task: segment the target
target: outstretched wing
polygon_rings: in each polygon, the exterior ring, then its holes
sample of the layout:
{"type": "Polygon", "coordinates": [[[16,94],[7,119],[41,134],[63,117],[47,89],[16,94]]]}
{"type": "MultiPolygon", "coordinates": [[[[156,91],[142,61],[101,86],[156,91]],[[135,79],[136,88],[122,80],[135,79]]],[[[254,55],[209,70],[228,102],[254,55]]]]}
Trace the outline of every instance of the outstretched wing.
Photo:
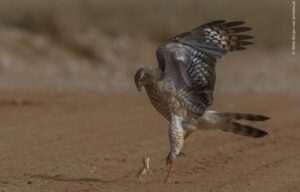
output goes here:
{"type": "Polygon", "coordinates": [[[252,39],[252,36],[240,34],[242,32],[251,30],[251,27],[241,27],[241,25],[245,23],[241,21],[227,22],[224,20],[217,20],[219,21],[210,22],[195,28],[188,32],[182,33],[172,38],[157,49],[156,53],[160,69],[164,72],[167,64],[164,53],[170,51],[175,51],[172,55],[172,60],[179,68],[182,77],[188,89],[185,89],[184,95],[186,102],[183,102],[187,107],[186,101],[190,103],[188,109],[195,114],[202,114],[205,109],[213,103],[213,93],[215,82],[215,65],[216,61],[229,51],[245,50],[245,46],[252,44],[253,43],[246,40],[252,39]],[[166,50],[170,44],[174,45],[178,49],[166,50]]]}

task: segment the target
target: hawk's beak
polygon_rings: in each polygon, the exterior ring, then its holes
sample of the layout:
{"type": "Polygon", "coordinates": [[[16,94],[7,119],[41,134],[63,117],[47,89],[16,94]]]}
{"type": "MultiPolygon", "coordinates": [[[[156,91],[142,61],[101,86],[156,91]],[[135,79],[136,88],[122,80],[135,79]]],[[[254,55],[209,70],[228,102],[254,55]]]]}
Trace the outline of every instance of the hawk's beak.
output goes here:
{"type": "Polygon", "coordinates": [[[138,70],[137,71],[134,78],[136,87],[139,92],[141,91],[143,86],[144,86],[144,83],[145,73],[143,68],[142,68],[138,70]]]}
{"type": "Polygon", "coordinates": [[[138,91],[141,92],[142,88],[142,86],[140,85],[138,85],[136,86],[138,91]]]}

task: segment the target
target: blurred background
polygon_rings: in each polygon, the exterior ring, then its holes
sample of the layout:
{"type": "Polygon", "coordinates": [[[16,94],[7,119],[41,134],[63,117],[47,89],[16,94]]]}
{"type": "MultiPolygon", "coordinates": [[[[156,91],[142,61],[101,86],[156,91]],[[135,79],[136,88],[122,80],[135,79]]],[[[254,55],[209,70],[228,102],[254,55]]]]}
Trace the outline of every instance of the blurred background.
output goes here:
{"type": "MultiPolygon", "coordinates": [[[[255,44],[245,51],[228,54],[217,64],[217,81],[216,90],[222,92],[238,92],[242,91],[265,92],[278,92],[287,91],[291,93],[300,92],[300,65],[295,61],[299,59],[299,55],[296,44],[296,55],[292,55],[292,2],[279,0],[249,1],[230,0],[226,1],[218,0],[209,1],[191,0],[187,1],[179,0],[113,0],[107,1],[91,0],[0,0],[0,90],[42,90],[57,91],[88,90],[106,93],[135,91],[133,76],[137,68],[145,65],[156,66],[155,49],[159,44],[170,37],[204,23],[219,19],[246,21],[246,25],[253,27],[255,29],[249,33],[255,37],[255,44]]],[[[298,33],[296,39],[300,39],[298,33]]]]}

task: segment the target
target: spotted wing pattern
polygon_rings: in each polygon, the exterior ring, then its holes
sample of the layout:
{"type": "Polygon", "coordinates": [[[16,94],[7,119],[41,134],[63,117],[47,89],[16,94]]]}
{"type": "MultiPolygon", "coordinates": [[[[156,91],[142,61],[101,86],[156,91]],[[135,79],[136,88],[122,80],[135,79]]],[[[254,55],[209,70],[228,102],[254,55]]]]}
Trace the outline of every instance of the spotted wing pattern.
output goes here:
{"type": "Polygon", "coordinates": [[[248,27],[239,26],[245,23],[241,21],[227,22],[224,20],[218,20],[200,26],[193,29],[191,31],[182,33],[172,38],[157,49],[156,53],[160,69],[164,72],[166,65],[164,54],[165,48],[168,43],[173,43],[182,45],[185,50],[184,60],[182,57],[184,55],[180,55],[180,59],[175,56],[174,60],[178,59],[178,63],[181,75],[189,90],[185,89],[184,99],[182,100],[184,105],[188,106],[189,111],[200,116],[205,109],[213,103],[213,94],[216,76],[215,73],[215,65],[216,61],[229,51],[236,51],[245,49],[245,46],[252,44],[248,39],[252,39],[253,37],[249,35],[239,34],[252,29],[248,27]]]}

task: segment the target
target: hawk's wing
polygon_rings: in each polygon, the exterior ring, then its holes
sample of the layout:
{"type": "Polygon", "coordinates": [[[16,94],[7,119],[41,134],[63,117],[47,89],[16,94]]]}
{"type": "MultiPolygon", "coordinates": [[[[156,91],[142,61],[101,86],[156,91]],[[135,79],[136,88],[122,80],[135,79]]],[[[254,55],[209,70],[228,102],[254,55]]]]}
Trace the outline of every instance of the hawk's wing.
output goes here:
{"type": "Polygon", "coordinates": [[[241,27],[239,26],[245,23],[240,21],[228,22],[220,20],[208,23],[195,28],[188,32],[182,33],[172,38],[157,49],[156,53],[160,69],[164,72],[167,65],[164,52],[171,52],[172,61],[178,66],[182,78],[186,85],[181,92],[182,102],[192,113],[201,115],[206,108],[212,104],[213,100],[213,93],[215,82],[215,64],[218,58],[220,58],[229,51],[244,50],[246,45],[253,44],[246,39],[252,39],[253,36],[238,34],[252,29],[248,27],[241,27]],[[167,45],[171,43],[176,47],[179,47],[180,51],[168,50],[167,45]]]}

